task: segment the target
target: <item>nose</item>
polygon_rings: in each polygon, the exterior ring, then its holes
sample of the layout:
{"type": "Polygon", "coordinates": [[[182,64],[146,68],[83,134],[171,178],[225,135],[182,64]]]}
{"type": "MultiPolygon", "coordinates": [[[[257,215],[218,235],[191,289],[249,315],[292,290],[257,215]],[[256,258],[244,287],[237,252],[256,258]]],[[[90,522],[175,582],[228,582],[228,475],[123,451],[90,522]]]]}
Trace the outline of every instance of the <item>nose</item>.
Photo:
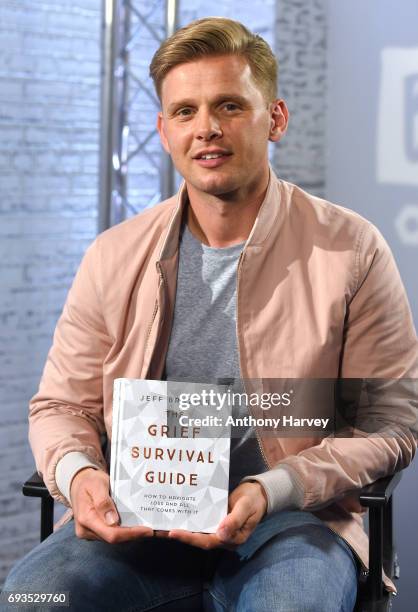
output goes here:
{"type": "Polygon", "coordinates": [[[201,110],[199,114],[197,123],[196,128],[196,135],[197,139],[206,141],[210,141],[214,139],[218,138],[222,136],[222,131],[220,123],[218,119],[214,114],[209,111],[205,110],[201,110]]]}

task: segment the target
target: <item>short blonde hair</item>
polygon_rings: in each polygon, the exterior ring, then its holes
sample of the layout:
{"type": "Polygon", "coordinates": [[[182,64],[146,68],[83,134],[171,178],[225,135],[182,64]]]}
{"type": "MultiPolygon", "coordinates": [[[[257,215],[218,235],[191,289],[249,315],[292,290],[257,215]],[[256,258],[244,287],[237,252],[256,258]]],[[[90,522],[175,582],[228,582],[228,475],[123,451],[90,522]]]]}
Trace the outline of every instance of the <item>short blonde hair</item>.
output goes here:
{"type": "Polygon", "coordinates": [[[277,94],[278,62],[269,45],[261,36],[252,33],[241,23],[231,19],[219,17],[209,17],[193,21],[186,26],[178,30],[170,37],[164,41],[154,55],[150,65],[150,75],[153,79],[156,91],[161,101],[162,82],[169,71],[178,65],[189,62],[208,56],[215,56],[231,54],[241,56],[247,60],[253,77],[263,94],[267,102],[275,101],[277,94]]]}

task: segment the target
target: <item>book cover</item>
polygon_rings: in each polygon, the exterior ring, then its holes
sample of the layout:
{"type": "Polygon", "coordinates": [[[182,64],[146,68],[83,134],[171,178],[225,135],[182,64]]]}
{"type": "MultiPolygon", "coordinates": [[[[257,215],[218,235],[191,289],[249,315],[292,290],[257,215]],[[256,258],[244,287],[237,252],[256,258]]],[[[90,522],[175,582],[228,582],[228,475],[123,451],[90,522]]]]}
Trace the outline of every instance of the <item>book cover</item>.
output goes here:
{"type": "Polygon", "coordinates": [[[230,435],[229,426],[223,424],[225,414],[213,416],[214,408],[201,402],[185,403],[184,398],[190,397],[199,398],[213,388],[203,384],[121,378],[114,381],[110,482],[112,496],[119,513],[122,526],[145,525],[157,530],[168,530],[176,528],[209,533],[215,532],[221,520],[227,515],[230,453],[230,435]],[[217,425],[213,427],[214,417],[217,425]]]}

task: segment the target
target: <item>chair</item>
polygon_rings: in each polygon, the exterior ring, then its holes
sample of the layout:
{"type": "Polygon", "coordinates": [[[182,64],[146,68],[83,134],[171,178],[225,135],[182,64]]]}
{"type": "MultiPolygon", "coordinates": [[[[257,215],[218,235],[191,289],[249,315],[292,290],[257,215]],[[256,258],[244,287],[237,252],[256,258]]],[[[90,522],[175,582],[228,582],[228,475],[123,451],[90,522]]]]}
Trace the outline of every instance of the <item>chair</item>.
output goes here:
{"type": "Polygon", "coordinates": [[[36,471],[23,485],[22,489],[23,495],[31,497],[37,497],[41,498],[40,532],[40,543],[44,540],[53,532],[54,514],[54,500],[50,494],[42,479],[36,471]]]}
{"type": "Polygon", "coordinates": [[[401,478],[401,471],[393,475],[383,478],[363,488],[359,493],[359,500],[361,505],[369,509],[369,572],[362,575],[359,585],[359,594],[355,610],[357,612],[384,612],[391,609],[392,597],[383,587],[381,577],[383,568],[388,577],[392,579],[399,579],[400,569],[394,544],[393,529],[393,502],[392,495],[401,478]]]}
{"type": "MultiPolygon", "coordinates": [[[[392,596],[383,588],[381,577],[383,568],[387,576],[393,579],[399,578],[399,566],[393,540],[393,522],[392,493],[402,477],[399,472],[393,475],[383,478],[363,488],[359,493],[359,500],[361,505],[369,509],[369,548],[370,570],[361,574],[359,582],[359,592],[356,605],[355,612],[385,612],[391,608],[392,596]]],[[[41,478],[36,471],[22,486],[23,495],[41,498],[41,514],[40,537],[41,542],[53,532],[53,519],[54,501],[41,478]]]]}

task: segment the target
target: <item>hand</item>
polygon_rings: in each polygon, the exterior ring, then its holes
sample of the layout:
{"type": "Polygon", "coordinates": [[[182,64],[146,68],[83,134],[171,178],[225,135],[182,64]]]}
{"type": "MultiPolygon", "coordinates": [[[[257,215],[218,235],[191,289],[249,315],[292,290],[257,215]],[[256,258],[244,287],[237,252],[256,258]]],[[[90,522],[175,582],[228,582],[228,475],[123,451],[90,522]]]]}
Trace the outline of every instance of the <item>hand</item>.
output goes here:
{"type": "Polygon", "coordinates": [[[185,543],[202,548],[207,549],[222,547],[233,549],[246,541],[266,512],[267,506],[267,498],[263,487],[257,482],[245,482],[238,486],[229,496],[229,513],[220,524],[215,534],[208,534],[192,532],[181,530],[171,530],[168,534],[169,538],[177,539],[185,543]]]}
{"type": "Polygon", "coordinates": [[[119,517],[115,505],[109,494],[109,475],[103,471],[88,467],[78,472],[71,481],[70,494],[75,523],[75,532],[77,537],[92,540],[101,540],[111,543],[117,543],[153,535],[153,529],[143,526],[133,527],[119,527],[119,517]]]}

